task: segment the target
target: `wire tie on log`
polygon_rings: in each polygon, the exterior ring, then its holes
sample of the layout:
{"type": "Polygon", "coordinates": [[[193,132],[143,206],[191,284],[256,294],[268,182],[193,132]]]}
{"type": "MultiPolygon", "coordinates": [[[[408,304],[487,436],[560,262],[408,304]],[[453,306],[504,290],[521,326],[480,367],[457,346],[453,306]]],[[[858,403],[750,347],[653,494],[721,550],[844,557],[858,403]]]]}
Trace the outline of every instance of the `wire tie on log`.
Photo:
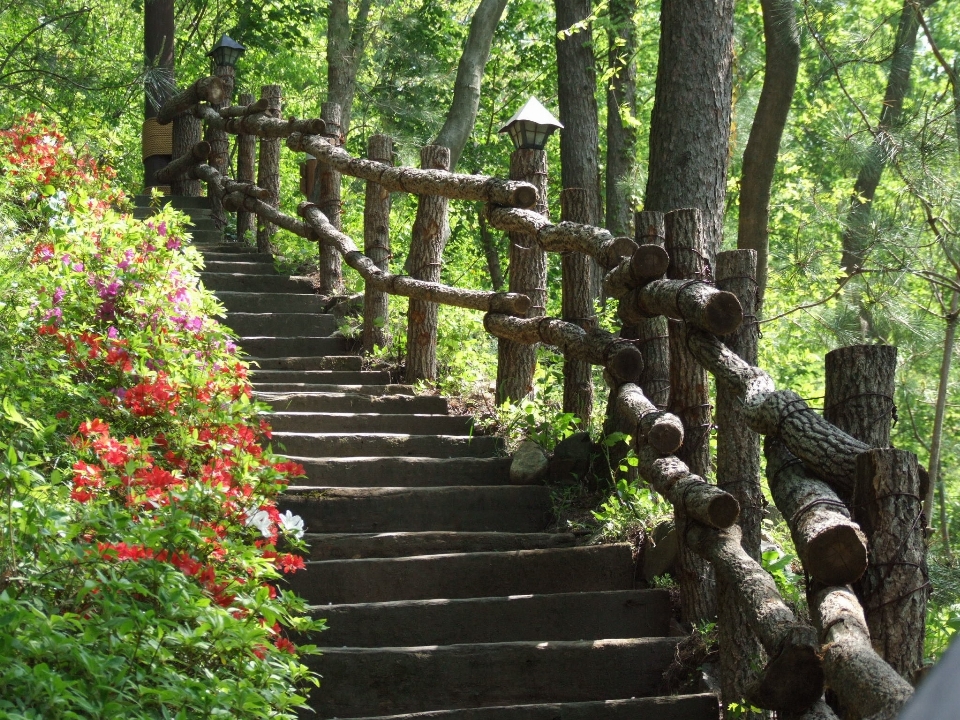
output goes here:
{"type": "Polygon", "coordinates": [[[797,510],[792,516],[788,524],[792,526],[796,524],[802,516],[815,507],[823,505],[837,507],[844,510],[848,510],[846,506],[842,501],[829,498],[818,498],[809,502],[797,510]]]}
{"type": "Polygon", "coordinates": [[[675,308],[678,316],[682,318],[683,316],[679,304],[682,292],[693,285],[704,284],[709,284],[700,279],[689,279],[684,282],[677,290],[675,294],[675,308]]]}
{"type": "Polygon", "coordinates": [[[888,600],[864,610],[865,614],[875,612],[889,605],[897,603],[907,599],[913,595],[921,591],[932,587],[932,583],[927,579],[925,582],[913,589],[895,598],[888,600]]]}
{"type": "Polygon", "coordinates": [[[633,340],[635,344],[638,348],[641,346],[656,340],[665,339],[669,339],[669,335],[657,335],[646,338],[633,340]]]}

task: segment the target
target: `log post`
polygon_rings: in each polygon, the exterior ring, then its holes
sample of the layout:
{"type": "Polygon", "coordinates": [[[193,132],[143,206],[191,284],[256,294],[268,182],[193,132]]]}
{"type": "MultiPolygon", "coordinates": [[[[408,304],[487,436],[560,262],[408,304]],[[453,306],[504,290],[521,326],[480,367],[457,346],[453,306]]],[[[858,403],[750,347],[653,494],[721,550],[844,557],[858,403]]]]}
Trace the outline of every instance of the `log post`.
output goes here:
{"type": "MultiPolygon", "coordinates": [[[[691,474],[706,478],[710,472],[710,451],[711,411],[707,373],[687,349],[684,322],[671,321],[668,326],[670,365],[670,396],[668,410],[679,417],[684,425],[684,442],[676,456],[689,467],[691,474]]],[[[665,214],[666,247],[671,259],[668,277],[675,280],[704,282],[712,279],[711,257],[704,237],[700,209],[683,209],[665,214]]],[[[716,613],[716,590],[713,570],[710,565],[686,546],[684,530],[686,519],[681,508],[676,508],[676,524],[680,540],[679,563],[679,583],[681,595],[681,619],[690,623],[713,620],[716,613]]]]}
{"type": "MultiPolygon", "coordinates": [[[[760,537],[764,503],[760,482],[760,437],[745,424],[736,390],[720,381],[717,385],[717,485],[737,499],[740,506],[739,524],[743,549],[755,561],[760,561],[760,537]]],[[[745,658],[765,656],[763,646],[751,629],[737,602],[736,594],[740,591],[718,575],[717,586],[721,681],[724,709],[744,696],[746,690],[755,680],[750,663],[743,662],[745,658]]],[[[757,363],[757,324],[755,314],[757,292],[756,275],[757,255],[755,250],[734,250],[718,253],[716,261],[717,286],[736,295],[743,309],[744,322],[738,330],[724,338],[728,347],[753,366],[757,363]]]]}
{"type": "Polygon", "coordinates": [[[927,569],[922,508],[923,491],[916,455],[906,451],[887,448],[867,451],[857,458],[857,473],[853,502],[857,519],[869,541],[869,564],[858,586],[873,648],[908,682],[923,665],[926,606],[930,591],[927,569]]]}
{"type": "MultiPolygon", "coordinates": [[[[448,211],[449,199],[432,195],[420,195],[418,199],[418,204],[406,266],[407,273],[414,278],[437,283],[441,274],[442,254],[449,236],[448,211]]],[[[438,308],[434,303],[411,299],[408,308],[407,347],[405,380],[410,383],[420,380],[435,380],[437,375],[436,355],[438,308]]],[[[428,145],[421,148],[421,169],[449,170],[450,162],[450,149],[440,146],[428,145]]]]}
{"type": "MultiPolygon", "coordinates": [[[[669,348],[666,317],[659,316],[651,318],[644,318],[633,324],[625,324],[621,331],[621,337],[635,339],[644,359],[644,368],[638,383],[647,397],[659,408],[664,409],[668,405],[670,385],[669,364],[669,348]]],[[[635,221],[636,243],[641,244],[653,244],[663,247],[665,243],[665,226],[662,212],[636,212],[635,221]]]]}
{"type": "Polygon", "coordinates": [[[143,5],[144,50],[146,66],[152,74],[153,81],[146,86],[144,108],[144,121],[142,129],[142,152],[144,171],[144,188],[148,194],[151,187],[158,186],[154,175],[172,159],[172,143],[167,129],[161,129],[157,121],[158,111],[174,90],[175,5],[174,0],[155,0],[143,5]]]}
{"type": "MultiPolygon", "coordinates": [[[[227,172],[230,150],[228,137],[225,131],[209,126],[206,131],[205,140],[211,144],[211,156],[208,164],[223,175],[227,172]]],[[[214,75],[220,79],[224,88],[223,99],[218,102],[210,102],[210,108],[217,109],[230,105],[234,90],[235,80],[235,68],[230,65],[214,65],[214,75]]],[[[211,202],[211,216],[217,229],[223,230],[228,222],[220,198],[214,195],[209,198],[211,202]]]]}
{"type": "Polygon", "coordinates": [[[890,446],[891,423],[895,410],[894,400],[897,347],[886,345],[856,345],[836,349],[827,354],[825,360],[825,383],[824,416],[831,423],[871,447],[885,448],[890,446]]]}
{"type": "MultiPolygon", "coordinates": [[[[280,174],[279,169],[281,144],[279,139],[259,138],[259,156],[257,165],[257,185],[272,192],[273,200],[269,203],[275,208],[279,207],[280,174]]],[[[261,87],[261,99],[267,101],[268,109],[264,112],[273,117],[280,118],[282,106],[282,93],[280,85],[266,85],[261,87]]],[[[276,226],[264,219],[258,216],[256,239],[258,251],[262,253],[273,253],[271,240],[276,231],[276,226]]]]}
{"type": "MultiPolygon", "coordinates": [[[[202,121],[191,113],[182,113],[173,119],[173,152],[172,159],[176,160],[189,152],[202,138],[202,121]]],[[[171,184],[171,193],[176,196],[199,197],[201,192],[201,181],[181,175],[172,179],[171,184]]]]}
{"type": "MultiPolygon", "coordinates": [[[[237,140],[237,181],[252,183],[256,180],[255,170],[256,150],[256,136],[244,134],[239,136],[237,140]]],[[[237,241],[244,244],[247,239],[247,233],[255,234],[255,223],[253,214],[246,210],[238,210],[237,215],[237,241]]],[[[243,106],[248,106],[254,103],[253,95],[249,93],[240,94],[239,102],[243,106]]]]}
{"type": "MultiPolygon", "coordinates": [[[[546,254],[538,244],[537,235],[526,232],[510,232],[509,287],[510,292],[522,293],[530,297],[533,304],[527,317],[539,317],[545,315],[546,293],[546,254]]],[[[496,403],[500,405],[509,400],[519,401],[531,392],[536,363],[536,345],[528,345],[501,339],[498,343],[498,361],[496,391],[496,403]]],[[[511,156],[510,179],[531,183],[537,189],[537,202],[533,209],[534,213],[544,217],[548,215],[546,200],[547,180],[547,162],[545,150],[516,149],[511,156]]]]}
{"type": "MultiPolygon", "coordinates": [[[[384,272],[389,272],[390,248],[390,223],[391,195],[388,189],[378,183],[367,181],[365,191],[364,218],[364,253],[384,272]]],[[[368,285],[364,285],[363,346],[366,353],[372,352],[375,346],[384,347],[389,343],[388,325],[389,296],[368,285]]],[[[393,140],[386,135],[376,134],[368,138],[368,159],[390,165],[393,161],[393,140]]]]}
{"type": "MultiPolygon", "coordinates": [[[[315,174],[316,179],[313,199],[335,228],[342,229],[341,195],[342,191],[341,173],[328,163],[318,158],[315,174]]],[[[342,266],[340,255],[331,249],[321,244],[319,261],[320,269],[320,294],[335,295],[343,292],[342,266]]],[[[326,125],[324,138],[332,145],[338,147],[342,145],[341,128],[341,108],[339,104],[331,102],[321,104],[321,116],[326,125]]]]}
{"type": "MultiPolygon", "coordinates": [[[[591,294],[590,280],[592,259],[581,253],[563,253],[561,262],[562,318],[566,321],[575,323],[587,330],[591,329],[596,323],[591,294]]],[[[588,427],[592,410],[593,397],[592,369],[590,364],[578,359],[565,359],[563,367],[563,412],[576,414],[583,428],[588,427]]],[[[561,193],[561,220],[582,223],[587,223],[590,219],[587,191],[581,188],[566,188],[561,193]]]]}

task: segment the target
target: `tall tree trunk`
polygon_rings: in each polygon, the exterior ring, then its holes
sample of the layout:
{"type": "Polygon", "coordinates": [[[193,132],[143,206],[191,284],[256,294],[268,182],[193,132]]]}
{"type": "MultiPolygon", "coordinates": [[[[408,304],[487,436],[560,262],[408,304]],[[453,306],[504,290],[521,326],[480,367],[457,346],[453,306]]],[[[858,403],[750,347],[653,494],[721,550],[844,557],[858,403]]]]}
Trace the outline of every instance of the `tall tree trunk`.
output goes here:
{"type": "Polygon", "coordinates": [[[503,286],[504,280],[500,264],[500,258],[495,239],[486,220],[483,204],[477,203],[477,214],[481,247],[484,253],[491,282],[492,289],[499,292],[503,286]]]}
{"type": "Polygon", "coordinates": [[[175,93],[174,70],[174,51],[175,17],[173,0],[147,0],[144,4],[144,45],[145,63],[148,70],[144,108],[144,134],[143,143],[144,187],[148,188],[156,185],[155,174],[170,162],[172,155],[172,147],[166,149],[158,139],[172,133],[172,128],[160,128],[155,122],[160,106],[175,93]]]}
{"type": "Polygon", "coordinates": [[[637,0],[611,0],[609,9],[610,17],[608,62],[612,77],[606,93],[607,106],[606,199],[606,228],[616,235],[631,236],[634,209],[627,186],[635,174],[637,131],[634,124],[636,113],[636,69],[634,57],[637,49],[636,29],[633,18],[637,8],[637,0]]]}
{"type": "Polygon", "coordinates": [[[676,209],[694,207],[702,211],[707,246],[713,254],[719,247],[722,235],[731,112],[733,16],[733,0],[661,0],[661,31],[655,97],[651,120],[648,176],[644,210],[668,212],[676,209]]]}
{"type": "MultiPolygon", "coordinates": [[[[242,182],[254,182],[256,178],[256,136],[243,134],[237,137],[237,179],[242,182]]],[[[237,213],[237,241],[241,243],[247,243],[247,233],[250,232],[255,235],[256,226],[255,217],[250,211],[240,209],[237,213]]],[[[243,93],[238,100],[241,105],[248,105],[254,103],[254,96],[249,93],[243,93]]]]}
{"type": "MultiPolygon", "coordinates": [[[[222,175],[226,175],[229,162],[230,144],[228,136],[225,131],[208,126],[205,133],[205,140],[210,143],[211,152],[208,164],[222,175]]],[[[223,100],[218,103],[211,103],[211,107],[219,109],[230,105],[235,85],[235,67],[228,65],[215,65],[214,74],[223,81],[226,92],[223,100]]],[[[222,205],[220,197],[210,192],[211,216],[217,228],[222,231],[227,223],[226,213],[222,205]]],[[[279,140],[274,140],[277,145],[277,160],[279,163],[279,140]]],[[[279,118],[279,106],[277,106],[277,115],[279,118]]],[[[277,177],[279,183],[279,169],[277,177]]],[[[279,92],[277,98],[279,103],[279,92]]]]}
{"type": "Polygon", "coordinates": [[[327,70],[328,101],[339,105],[341,110],[340,131],[344,137],[348,133],[351,117],[353,100],[356,88],[356,78],[367,41],[371,0],[361,0],[352,25],[350,21],[348,0],[329,0],[329,9],[327,39],[327,70]]]}
{"type": "Polygon", "coordinates": [[[433,144],[449,148],[451,153],[450,170],[455,170],[460,156],[473,130],[478,112],[483,72],[489,57],[494,34],[507,4],[507,0],[481,0],[472,18],[469,33],[459,63],[453,99],[444,124],[433,144]]]}
{"type": "MultiPolygon", "coordinates": [[[[587,224],[600,225],[602,220],[599,161],[599,124],[596,97],[596,74],[593,44],[592,24],[585,21],[591,16],[592,0],[555,0],[556,24],[558,35],[556,43],[557,58],[559,117],[564,126],[560,133],[561,183],[563,188],[584,188],[587,194],[586,214],[587,224]]],[[[591,299],[599,296],[602,274],[598,265],[591,261],[591,299]]]]}
{"type": "MultiPolygon", "coordinates": [[[[342,180],[341,174],[325,161],[318,159],[315,175],[314,200],[336,230],[342,229],[342,210],[341,206],[342,180]]],[[[327,295],[336,295],[343,292],[342,263],[339,252],[330,246],[321,244],[319,257],[320,293],[327,295]]],[[[342,108],[334,102],[326,102],[321,104],[321,115],[326,124],[326,139],[334,146],[341,144],[344,134],[341,130],[342,108]]]]}
{"type": "MultiPolygon", "coordinates": [[[[269,202],[273,207],[279,207],[279,197],[280,177],[279,173],[280,151],[280,139],[259,138],[259,155],[257,165],[257,183],[260,187],[271,191],[272,196],[269,202]]],[[[259,253],[272,253],[271,239],[277,227],[265,219],[257,216],[257,225],[256,240],[259,253]]],[[[274,117],[280,118],[282,103],[282,93],[280,85],[266,85],[261,88],[261,98],[268,102],[268,114],[274,117]]]]}
{"type": "Polygon", "coordinates": [[[765,66],[763,87],[743,157],[739,202],[738,249],[754,249],[757,253],[757,314],[760,314],[768,276],[769,223],[769,210],[772,182],[782,136],[795,90],[800,55],[799,32],[793,0],[761,0],[765,46],[765,66]]]}
{"type": "MultiPolygon", "coordinates": [[[[391,193],[379,183],[367,181],[365,191],[364,216],[364,252],[382,272],[389,272],[389,262],[391,253],[390,226],[391,193]]],[[[372,353],[376,346],[386,347],[390,340],[388,327],[389,313],[389,295],[372,287],[368,282],[364,284],[363,346],[366,353],[372,353]]],[[[393,139],[385,135],[375,134],[369,138],[367,157],[371,160],[393,165],[393,139]]]]}
{"type": "MultiPolygon", "coordinates": [[[[562,318],[587,330],[597,327],[590,290],[590,257],[581,253],[563,253],[561,262],[562,318]]],[[[580,419],[582,428],[589,427],[593,401],[592,366],[583,359],[566,358],[563,365],[563,412],[573,413],[580,419]]],[[[568,188],[561,192],[561,220],[583,223],[587,209],[586,191],[580,188],[568,188]]]]}

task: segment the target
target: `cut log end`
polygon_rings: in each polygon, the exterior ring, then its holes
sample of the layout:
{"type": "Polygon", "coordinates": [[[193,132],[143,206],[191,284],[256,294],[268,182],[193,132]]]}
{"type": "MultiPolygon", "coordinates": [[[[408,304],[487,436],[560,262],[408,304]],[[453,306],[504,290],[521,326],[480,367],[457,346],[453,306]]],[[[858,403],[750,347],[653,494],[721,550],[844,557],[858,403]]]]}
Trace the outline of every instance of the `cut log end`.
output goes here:
{"type": "Polygon", "coordinates": [[[742,307],[737,297],[733,293],[722,291],[711,296],[707,301],[704,308],[704,319],[707,331],[717,335],[727,335],[737,330],[741,325],[743,318],[742,307]]]}
{"type": "Polygon", "coordinates": [[[805,549],[803,563],[812,578],[826,585],[849,585],[860,578],[867,567],[868,561],[865,540],[860,532],[850,525],[840,525],[826,529],[810,542],[805,549]]]}
{"type": "Polygon", "coordinates": [[[514,201],[517,207],[524,209],[532,208],[536,205],[538,198],[538,194],[536,190],[533,186],[520,186],[514,193],[514,201]]]}
{"type": "Polygon", "coordinates": [[[650,429],[647,436],[647,442],[656,450],[663,455],[669,455],[674,453],[682,445],[684,436],[682,426],[661,416],[653,425],[650,429]]]}
{"type": "Polygon", "coordinates": [[[824,688],[824,676],[818,651],[815,634],[811,628],[797,625],[789,631],[780,650],[768,663],[757,683],[748,691],[747,699],[753,704],[766,709],[797,712],[812,706],[822,695],[824,688]]]}
{"type": "Polygon", "coordinates": [[[620,345],[616,352],[611,354],[606,366],[612,376],[619,382],[624,383],[636,383],[643,369],[643,357],[639,349],[631,345],[620,345]]]}
{"type": "Polygon", "coordinates": [[[624,236],[619,236],[613,238],[602,251],[601,256],[597,258],[598,262],[603,266],[605,270],[612,270],[625,258],[632,257],[638,248],[637,244],[632,238],[624,236]]]}
{"type": "Polygon", "coordinates": [[[717,528],[722,529],[729,528],[737,521],[740,511],[740,507],[737,499],[728,493],[724,492],[715,496],[710,502],[707,509],[707,513],[710,524],[717,528]]]}
{"type": "Polygon", "coordinates": [[[314,135],[326,135],[326,124],[324,120],[320,118],[315,118],[309,120],[301,121],[301,124],[306,124],[305,134],[314,135]]]}
{"type": "Polygon", "coordinates": [[[496,313],[503,313],[521,317],[525,317],[529,311],[532,305],[531,299],[526,294],[512,293],[496,293],[491,298],[489,312],[496,313]]]}
{"type": "Polygon", "coordinates": [[[665,249],[657,245],[649,244],[644,244],[639,246],[632,256],[631,269],[634,277],[640,279],[654,279],[663,276],[667,271],[669,264],[669,256],[665,249]]]}

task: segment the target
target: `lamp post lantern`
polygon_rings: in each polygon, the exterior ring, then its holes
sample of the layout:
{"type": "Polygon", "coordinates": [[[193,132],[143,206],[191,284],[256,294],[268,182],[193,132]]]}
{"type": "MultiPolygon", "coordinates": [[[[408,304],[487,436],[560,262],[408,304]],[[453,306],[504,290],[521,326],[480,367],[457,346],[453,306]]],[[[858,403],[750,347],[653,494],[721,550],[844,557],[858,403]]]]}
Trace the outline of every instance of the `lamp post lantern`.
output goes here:
{"type": "MultiPolygon", "coordinates": [[[[234,94],[235,82],[235,65],[246,50],[244,46],[224,34],[216,44],[207,54],[214,62],[213,73],[224,82],[226,92],[224,102],[212,106],[216,109],[230,105],[234,94]]],[[[221,130],[215,130],[208,127],[205,139],[211,144],[211,155],[208,163],[222,174],[226,171],[229,153],[229,141],[226,133],[221,130]]],[[[213,195],[211,199],[211,217],[219,230],[226,226],[226,214],[219,199],[213,195]]]]}
{"type": "Polygon", "coordinates": [[[229,35],[223,34],[217,44],[206,54],[212,58],[217,66],[224,66],[235,67],[238,60],[246,51],[245,47],[228,36],[229,35]]]}
{"type": "Polygon", "coordinates": [[[531,97],[504,126],[500,128],[499,133],[508,133],[516,149],[526,149],[543,150],[549,137],[556,130],[564,127],[536,98],[531,97]]]}

